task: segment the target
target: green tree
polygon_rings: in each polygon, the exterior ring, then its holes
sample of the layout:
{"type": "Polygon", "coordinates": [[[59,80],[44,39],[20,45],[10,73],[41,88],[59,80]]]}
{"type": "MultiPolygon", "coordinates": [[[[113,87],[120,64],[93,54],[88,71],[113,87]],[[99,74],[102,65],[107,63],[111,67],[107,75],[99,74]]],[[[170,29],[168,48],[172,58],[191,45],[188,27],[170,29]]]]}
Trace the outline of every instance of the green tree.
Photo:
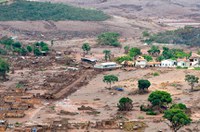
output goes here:
{"type": "Polygon", "coordinates": [[[136,55],[141,55],[142,54],[140,49],[138,48],[131,48],[129,51],[129,56],[134,57],[138,56],[136,55]]]}
{"type": "Polygon", "coordinates": [[[126,97],[124,97],[120,99],[118,104],[117,105],[119,111],[128,111],[132,110],[133,106],[132,102],[133,102],[130,98],[126,97]]]}
{"type": "Polygon", "coordinates": [[[160,50],[158,46],[153,46],[155,45],[151,46],[151,48],[152,49],[148,50],[149,55],[154,56],[158,56],[160,54],[160,50]]]}
{"type": "Polygon", "coordinates": [[[162,56],[158,56],[156,59],[157,61],[161,61],[165,59],[164,56],[160,55],[162,56]]]}
{"type": "Polygon", "coordinates": [[[4,48],[5,50],[7,46],[8,48],[7,49],[9,49],[14,42],[14,40],[10,37],[11,38],[6,37],[4,37],[0,39],[0,44],[3,44],[4,46],[4,48]]]}
{"type": "Polygon", "coordinates": [[[120,41],[119,43],[118,39],[120,35],[120,34],[113,32],[105,32],[107,33],[103,33],[98,36],[97,41],[98,44],[101,45],[115,46],[116,47],[120,46],[120,41]]]}
{"type": "Polygon", "coordinates": [[[153,60],[153,58],[149,55],[143,55],[144,59],[146,59],[148,62],[153,60]]]}
{"type": "Polygon", "coordinates": [[[49,50],[49,49],[48,45],[43,46],[41,47],[41,51],[45,51],[48,52],[49,50]]]}
{"type": "Polygon", "coordinates": [[[27,54],[28,51],[23,47],[21,50],[21,52],[20,52],[22,56],[28,55],[27,54]]]}
{"type": "Polygon", "coordinates": [[[23,45],[19,42],[16,42],[12,44],[13,48],[21,48],[22,46],[23,45]]]}
{"type": "Polygon", "coordinates": [[[139,90],[145,91],[144,90],[149,88],[151,84],[149,80],[145,80],[141,79],[142,80],[138,80],[138,86],[139,90]]]}
{"type": "Polygon", "coordinates": [[[26,48],[28,52],[32,52],[33,49],[32,48],[29,44],[26,48]]]}
{"type": "Polygon", "coordinates": [[[182,110],[178,109],[170,109],[164,112],[164,116],[163,117],[170,121],[171,125],[170,126],[173,131],[176,132],[182,127],[186,125],[191,123],[191,119],[188,117],[189,116],[185,114],[182,110]]]}
{"type": "Polygon", "coordinates": [[[129,46],[125,46],[124,49],[124,53],[127,54],[128,54],[130,47],[129,46]]]}
{"type": "Polygon", "coordinates": [[[118,57],[115,59],[118,63],[122,63],[124,61],[132,61],[133,60],[132,57],[128,56],[120,56],[122,57],[118,57]]]}
{"type": "Polygon", "coordinates": [[[196,83],[200,82],[199,81],[199,78],[193,75],[186,75],[185,78],[185,82],[186,80],[191,87],[191,91],[195,90],[194,89],[195,82],[196,83]]]}
{"type": "Polygon", "coordinates": [[[105,75],[103,79],[103,83],[104,82],[110,85],[110,89],[111,88],[111,84],[117,82],[118,81],[118,77],[114,75],[105,75]]]}
{"type": "Polygon", "coordinates": [[[103,51],[105,60],[107,61],[111,59],[111,51],[109,50],[105,50],[103,51]]]}
{"type": "Polygon", "coordinates": [[[88,53],[91,49],[90,45],[88,44],[90,43],[85,43],[82,45],[82,49],[85,53],[86,52],[87,55],[88,53]]]}
{"type": "Polygon", "coordinates": [[[8,63],[8,62],[1,58],[0,59],[0,76],[2,76],[4,81],[5,79],[6,81],[6,73],[9,72],[10,68],[9,64],[8,63]]]}
{"type": "Polygon", "coordinates": [[[185,104],[179,103],[178,104],[174,104],[169,108],[172,109],[179,109],[185,111],[187,110],[187,108],[185,104]]]}
{"type": "Polygon", "coordinates": [[[162,91],[155,91],[151,93],[148,98],[148,102],[149,100],[153,106],[159,106],[160,107],[165,106],[170,103],[172,102],[172,100],[171,96],[168,92],[162,91]]]}
{"type": "Polygon", "coordinates": [[[33,50],[35,56],[41,56],[42,55],[41,51],[37,48],[34,48],[34,52],[33,50]]]}

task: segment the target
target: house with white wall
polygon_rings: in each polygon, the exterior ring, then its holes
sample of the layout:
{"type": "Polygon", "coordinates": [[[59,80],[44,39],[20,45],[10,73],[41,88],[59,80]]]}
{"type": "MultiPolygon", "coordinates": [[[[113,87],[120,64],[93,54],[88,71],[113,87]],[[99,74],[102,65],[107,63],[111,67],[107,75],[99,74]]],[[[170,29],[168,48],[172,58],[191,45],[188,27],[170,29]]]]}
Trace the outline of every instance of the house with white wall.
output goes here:
{"type": "Polygon", "coordinates": [[[143,58],[145,57],[139,56],[138,56],[135,61],[135,65],[136,67],[140,67],[143,68],[147,66],[147,60],[143,58]]]}
{"type": "Polygon", "coordinates": [[[188,59],[184,58],[182,59],[177,59],[177,66],[180,67],[189,67],[190,65],[190,63],[188,59]]]}
{"type": "Polygon", "coordinates": [[[168,59],[166,60],[161,61],[161,67],[176,67],[177,63],[177,61],[176,60],[168,59]]]}
{"type": "Polygon", "coordinates": [[[200,67],[200,56],[196,54],[193,54],[189,59],[189,63],[191,64],[188,64],[192,67],[200,67]]]}

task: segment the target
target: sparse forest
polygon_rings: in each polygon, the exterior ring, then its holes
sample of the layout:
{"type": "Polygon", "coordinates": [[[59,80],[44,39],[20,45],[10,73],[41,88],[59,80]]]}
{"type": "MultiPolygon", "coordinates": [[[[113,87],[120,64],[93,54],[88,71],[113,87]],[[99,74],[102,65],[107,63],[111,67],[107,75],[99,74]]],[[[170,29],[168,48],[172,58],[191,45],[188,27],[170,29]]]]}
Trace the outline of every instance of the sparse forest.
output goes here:
{"type": "Polygon", "coordinates": [[[64,4],[53,4],[49,2],[37,2],[20,0],[18,1],[16,1],[11,4],[5,5],[0,5],[0,21],[23,21],[30,20],[34,21],[39,20],[51,20],[55,21],[68,20],[90,21],[101,21],[105,20],[109,18],[109,16],[105,14],[101,11],[99,11],[91,9],[85,9],[71,6],[64,4]]]}
{"type": "Polygon", "coordinates": [[[199,46],[200,42],[200,38],[199,31],[200,33],[200,28],[192,27],[183,27],[185,28],[180,28],[176,30],[161,32],[157,34],[153,34],[148,37],[149,38],[145,40],[146,43],[150,43],[154,42],[161,43],[165,43],[180,44],[184,44],[192,46],[199,46]]]}

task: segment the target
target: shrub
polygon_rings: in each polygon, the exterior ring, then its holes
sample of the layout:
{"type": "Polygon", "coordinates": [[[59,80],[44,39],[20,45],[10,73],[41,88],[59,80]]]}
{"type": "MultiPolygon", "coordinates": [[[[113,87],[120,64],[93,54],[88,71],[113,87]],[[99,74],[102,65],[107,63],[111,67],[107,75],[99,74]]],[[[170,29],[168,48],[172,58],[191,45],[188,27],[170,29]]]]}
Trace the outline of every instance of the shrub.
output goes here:
{"type": "Polygon", "coordinates": [[[148,115],[157,115],[157,113],[151,110],[150,110],[145,113],[148,115]]]}
{"type": "Polygon", "coordinates": [[[120,41],[119,43],[118,39],[120,35],[119,33],[111,32],[107,32],[100,34],[97,39],[97,43],[100,45],[105,45],[117,47],[120,46],[120,41]]]}
{"type": "Polygon", "coordinates": [[[154,72],[153,75],[154,76],[159,76],[160,74],[158,72],[154,72]]]}
{"type": "Polygon", "coordinates": [[[0,55],[6,55],[7,53],[7,51],[3,49],[0,48],[0,55]]]}

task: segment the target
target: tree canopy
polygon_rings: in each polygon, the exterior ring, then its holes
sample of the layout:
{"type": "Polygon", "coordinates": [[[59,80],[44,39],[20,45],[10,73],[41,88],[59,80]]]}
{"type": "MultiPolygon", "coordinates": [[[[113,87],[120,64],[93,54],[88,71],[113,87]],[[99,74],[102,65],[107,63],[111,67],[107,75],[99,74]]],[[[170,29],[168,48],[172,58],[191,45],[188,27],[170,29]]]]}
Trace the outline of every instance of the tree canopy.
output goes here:
{"type": "Polygon", "coordinates": [[[137,55],[141,55],[142,54],[140,49],[135,47],[136,48],[131,48],[129,51],[129,56],[132,57],[136,57],[137,55]]]}
{"type": "Polygon", "coordinates": [[[120,99],[118,104],[117,104],[119,111],[128,111],[132,110],[133,106],[132,102],[133,102],[130,98],[126,97],[124,97],[120,99]]]}
{"type": "Polygon", "coordinates": [[[152,49],[148,50],[149,55],[154,56],[158,56],[160,54],[160,50],[158,46],[153,46],[155,45],[151,46],[151,48],[152,49]]]}
{"type": "Polygon", "coordinates": [[[170,121],[171,125],[170,127],[176,132],[182,127],[186,125],[191,123],[191,119],[188,117],[189,116],[185,114],[182,110],[178,109],[169,109],[168,111],[167,109],[164,113],[164,116],[163,117],[170,121]]]}
{"type": "Polygon", "coordinates": [[[164,106],[172,102],[172,100],[171,96],[168,92],[162,91],[158,91],[158,90],[153,92],[149,95],[148,100],[149,101],[150,101],[153,106],[161,106],[159,107],[164,106]]]}
{"type": "Polygon", "coordinates": [[[107,61],[111,59],[111,51],[109,50],[105,50],[103,51],[105,60],[107,61]]]}
{"type": "Polygon", "coordinates": [[[149,88],[151,84],[149,80],[145,80],[141,79],[142,80],[138,80],[138,88],[141,90],[148,89],[149,88]]]}
{"type": "Polygon", "coordinates": [[[178,104],[174,104],[169,108],[172,109],[177,109],[184,110],[184,112],[187,108],[185,104],[179,103],[178,104]]]}
{"type": "Polygon", "coordinates": [[[117,82],[118,81],[118,77],[114,75],[105,75],[103,79],[103,82],[110,84],[110,88],[111,88],[111,84],[117,82]]]}
{"type": "Polygon", "coordinates": [[[196,82],[197,84],[199,82],[199,78],[193,75],[186,75],[185,78],[185,82],[186,80],[191,87],[191,91],[195,90],[193,89],[196,82]]]}
{"type": "Polygon", "coordinates": [[[101,34],[100,34],[97,39],[97,43],[100,45],[105,45],[117,47],[120,46],[120,42],[118,41],[120,34],[119,33],[111,32],[106,32],[101,34]]]}
{"type": "Polygon", "coordinates": [[[5,81],[6,77],[6,73],[9,72],[10,68],[10,67],[7,61],[1,58],[0,59],[0,76],[2,76],[5,81]]]}
{"type": "Polygon", "coordinates": [[[91,50],[91,48],[89,44],[90,43],[84,43],[82,46],[82,50],[87,53],[91,50]]]}

